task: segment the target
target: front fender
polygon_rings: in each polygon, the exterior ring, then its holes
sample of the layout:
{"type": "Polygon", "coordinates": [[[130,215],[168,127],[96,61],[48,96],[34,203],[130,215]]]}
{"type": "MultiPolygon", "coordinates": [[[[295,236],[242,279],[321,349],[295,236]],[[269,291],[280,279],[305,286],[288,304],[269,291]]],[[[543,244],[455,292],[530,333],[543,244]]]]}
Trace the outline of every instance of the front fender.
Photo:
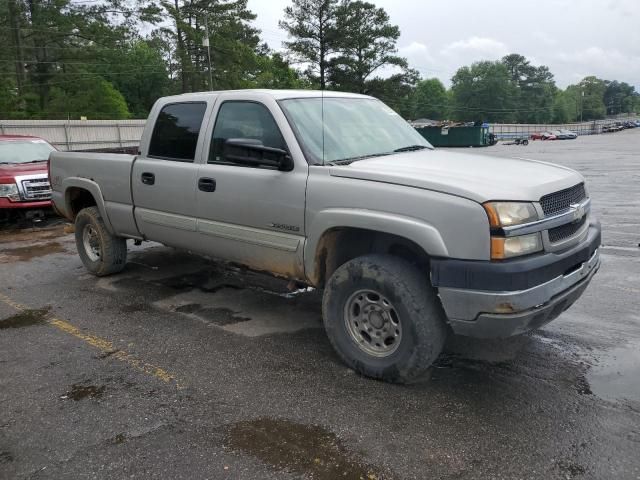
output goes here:
{"type": "Polygon", "coordinates": [[[363,209],[336,208],[323,210],[315,215],[313,222],[308,229],[304,252],[305,273],[308,278],[316,278],[316,270],[315,258],[319,242],[325,232],[337,228],[358,228],[396,235],[407,239],[418,245],[430,256],[447,257],[449,256],[446,246],[438,230],[422,220],[410,217],[363,209]]]}
{"type": "Polygon", "coordinates": [[[89,179],[80,177],[68,177],[63,180],[62,185],[62,189],[64,201],[65,216],[70,219],[72,218],[72,213],[71,200],[69,192],[71,188],[78,188],[86,190],[93,196],[105,226],[110,233],[114,233],[113,227],[107,214],[103,196],[99,185],[95,182],[89,179]]]}

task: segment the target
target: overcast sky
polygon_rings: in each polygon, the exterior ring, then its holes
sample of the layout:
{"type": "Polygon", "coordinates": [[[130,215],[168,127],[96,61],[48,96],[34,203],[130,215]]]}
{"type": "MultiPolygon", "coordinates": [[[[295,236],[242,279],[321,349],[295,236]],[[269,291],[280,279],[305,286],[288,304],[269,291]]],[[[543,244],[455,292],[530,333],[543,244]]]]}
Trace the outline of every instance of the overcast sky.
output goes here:
{"type": "MultiPolygon", "coordinates": [[[[629,82],[640,92],[640,0],[536,0],[530,1],[510,0],[369,0],[388,11],[392,22],[400,27],[402,35],[398,43],[399,53],[408,58],[410,66],[418,70],[423,77],[437,77],[447,84],[458,67],[480,60],[500,58],[509,53],[520,53],[536,64],[546,64],[555,76],[558,85],[563,88],[589,75],[595,75],[601,78],[629,82]]],[[[273,49],[279,49],[286,36],[277,26],[284,8],[291,0],[249,0],[249,6],[258,16],[256,24],[262,31],[262,37],[273,49]]]]}

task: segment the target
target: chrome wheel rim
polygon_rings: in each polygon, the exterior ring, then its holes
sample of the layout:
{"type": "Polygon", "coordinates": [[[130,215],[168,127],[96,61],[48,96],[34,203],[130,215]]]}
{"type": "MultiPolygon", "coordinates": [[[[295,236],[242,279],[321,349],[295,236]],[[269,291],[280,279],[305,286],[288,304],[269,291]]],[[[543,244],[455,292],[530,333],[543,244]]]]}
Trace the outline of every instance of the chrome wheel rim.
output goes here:
{"type": "Polygon", "coordinates": [[[402,337],[402,327],[397,311],[389,300],[378,292],[371,290],[359,290],[352,294],[345,304],[344,317],[346,328],[352,340],[363,352],[375,357],[386,357],[394,353],[400,345],[402,337]]]}
{"type": "Polygon", "coordinates": [[[99,237],[97,230],[93,225],[88,224],[84,227],[83,234],[83,246],[86,254],[91,261],[98,261],[101,256],[101,251],[99,237]]]}

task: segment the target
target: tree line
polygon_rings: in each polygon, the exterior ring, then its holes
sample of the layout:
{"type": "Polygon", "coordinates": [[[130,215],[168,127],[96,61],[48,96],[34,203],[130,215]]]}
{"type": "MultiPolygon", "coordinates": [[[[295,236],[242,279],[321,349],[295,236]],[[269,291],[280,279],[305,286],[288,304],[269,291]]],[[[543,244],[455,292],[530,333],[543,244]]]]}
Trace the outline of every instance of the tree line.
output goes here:
{"type": "Polygon", "coordinates": [[[247,0],[0,0],[0,118],[100,118],[109,119],[144,118],[158,96],[195,91],[245,88],[315,88],[363,93],[380,98],[408,119],[422,118],[473,121],[540,123],[598,119],[610,114],[640,111],[640,95],[627,83],[588,77],[564,89],[558,88],[548,67],[532,65],[525,57],[513,53],[498,61],[483,61],[461,67],[452,78],[449,90],[437,78],[425,79],[397,51],[400,28],[392,23],[386,11],[369,2],[356,0],[294,0],[285,8],[279,28],[288,35],[282,52],[270,48],[254,24],[256,16],[247,6],[247,0]]]}

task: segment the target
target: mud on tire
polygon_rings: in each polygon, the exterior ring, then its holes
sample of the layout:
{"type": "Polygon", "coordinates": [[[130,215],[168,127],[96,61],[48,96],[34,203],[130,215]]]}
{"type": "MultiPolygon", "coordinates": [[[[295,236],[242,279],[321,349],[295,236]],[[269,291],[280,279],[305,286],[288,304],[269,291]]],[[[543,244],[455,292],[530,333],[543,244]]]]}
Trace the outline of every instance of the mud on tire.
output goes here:
{"type": "Polygon", "coordinates": [[[97,276],[104,276],[119,272],[125,267],[127,254],[126,239],[112,235],[106,228],[97,207],[88,207],[79,212],[75,221],[75,237],[78,253],[84,265],[89,272],[97,276]]]}
{"type": "Polygon", "coordinates": [[[410,383],[422,379],[442,350],[447,334],[446,318],[440,302],[426,275],[413,265],[397,257],[377,254],[359,257],[346,263],[336,270],[325,286],[323,301],[323,319],[328,338],[338,354],[349,367],[366,376],[395,383],[410,383]]]}

